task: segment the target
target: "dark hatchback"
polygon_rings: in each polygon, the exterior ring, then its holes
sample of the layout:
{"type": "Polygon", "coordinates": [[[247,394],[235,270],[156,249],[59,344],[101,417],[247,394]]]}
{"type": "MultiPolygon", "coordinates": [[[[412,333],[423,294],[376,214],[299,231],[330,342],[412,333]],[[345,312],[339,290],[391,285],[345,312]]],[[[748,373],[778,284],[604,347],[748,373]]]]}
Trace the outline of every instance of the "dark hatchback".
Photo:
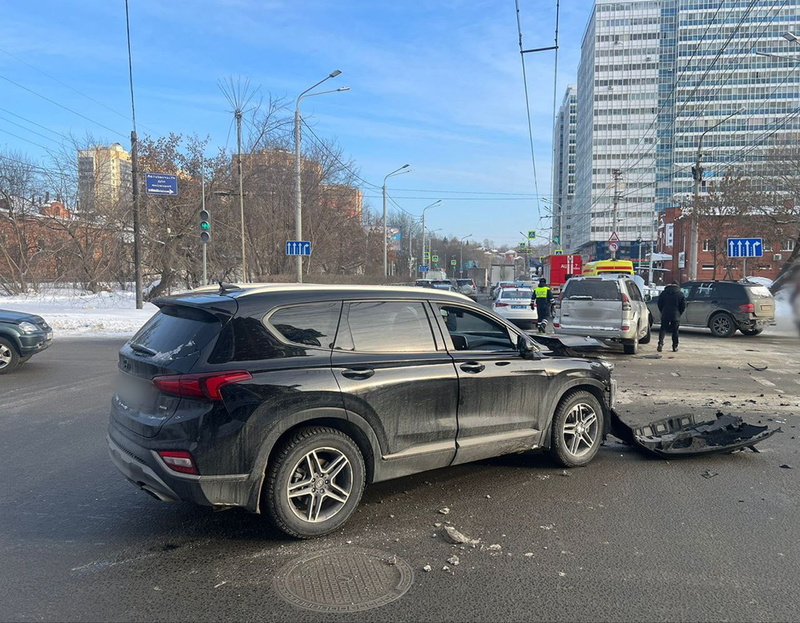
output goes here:
{"type": "Polygon", "coordinates": [[[357,507],[365,484],[508,453],[545,448],[561,466],[581,466],[593,459],[607,431],[614,394],[610,363],[554,356],[508,322],[457,294],[412,287],[362,287],[279,284],[260,286],[222,286],[156,300],[160,310],[119,352],[119,383],[112,402],[108,441],[112,461],[131,482],[163,501],[183,500],[216,507],[237,506],[268,515],[278,528],[296,537],[315,537],[338,529],[357,507]]]}
{"type": "Polygon", "coordinates": [[[53,332],[51,328],[43,318],[38,315],[8,310],[0,310],[0,374],[12,373],[18,366],[27,361],[35,354],[49,347],[52,342],[53,332]]]}

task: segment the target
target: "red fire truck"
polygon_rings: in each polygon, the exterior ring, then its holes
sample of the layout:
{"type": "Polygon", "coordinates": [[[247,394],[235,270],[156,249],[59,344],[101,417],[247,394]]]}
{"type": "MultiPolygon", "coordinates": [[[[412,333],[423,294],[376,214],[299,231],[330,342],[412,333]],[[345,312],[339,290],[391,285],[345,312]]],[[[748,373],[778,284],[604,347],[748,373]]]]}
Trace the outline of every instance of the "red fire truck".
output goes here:
{"type": "Polygon", "coordinates": [[[582,272],[582,263],[581,256],[577,254],[571,255],[553,255],[542,257],[543,271],[543,275],[554,294],[558,294],[566,281],[571,276],[579,276],[582,272]]]}

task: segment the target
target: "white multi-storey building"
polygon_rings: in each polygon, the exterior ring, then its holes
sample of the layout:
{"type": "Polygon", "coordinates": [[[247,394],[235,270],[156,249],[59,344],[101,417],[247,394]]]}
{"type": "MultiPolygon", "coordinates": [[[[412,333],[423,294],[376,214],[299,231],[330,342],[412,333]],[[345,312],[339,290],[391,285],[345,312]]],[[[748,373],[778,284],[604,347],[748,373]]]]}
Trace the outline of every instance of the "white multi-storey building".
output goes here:
{"type": "Polygon", "coordinates": [[[577,100],[575,85],[569,85],[565,93],[563,101],[556,118],[553,140],[553,182],[552,201],[553,225],[553,242],[555,247],[568,248],[572,247],[572,200],[574,195],[576,162],[575,148],[576,144],[577,100]]]}
{"type": "Polygon", "coordinates": [[[572,209],[570,250],[592,257],[608,256],[606,241],[615,229],[622,241],[621,255],[636,257],[640,241],[651,240],[656,213],[679,203],[688,205],[693,186],[692,170],[702,141],[703,190],[708,181],[736,171],[752,171],[774,146],[800,130],[800,63],[780,56],[800,55],[800,43],[781,35],[800,30],[800,0],[728,0],[721,2],[702,0],[597,0],[583,38],[577,85],[577,127],[575,193],[572,209]]]}

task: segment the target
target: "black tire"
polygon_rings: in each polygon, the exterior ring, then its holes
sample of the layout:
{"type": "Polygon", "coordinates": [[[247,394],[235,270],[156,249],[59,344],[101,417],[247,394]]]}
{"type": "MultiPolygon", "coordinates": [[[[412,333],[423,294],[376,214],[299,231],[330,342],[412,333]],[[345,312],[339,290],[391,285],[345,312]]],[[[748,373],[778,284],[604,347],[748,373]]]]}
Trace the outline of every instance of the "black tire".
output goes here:
{"type": "Polygon", "coordinates": [[[735,332],[737,328],[733,317],[726,313],[716,313],[709,319],[709,328],[714,336],[724,338],[730,337],[735,332]]]}
{"type": "Polygon", "coordinates": [[[365,482],[365,466],[360,450],[350,437],[335,429],[315,426],[299,429],[281,446],[268,466],[262,500],[268,516],[278,529],[291,536],[304,539],[321,536],[337,530],[346,522],[355,510],[361,498],[365,482]],[[294,489],[294,495],[290,496],[290,488],[294,489]]]}
{"type": "Polygon", "coordinates": [[[649,344],[651,340],[651,327],[649,323],[647,329],[646,333],[644,337],[640,339],[640,344],[649,344]]]}
{"type": "Polygon", "coordinates": [[[0,337],[0,374],[7,374],[13,372],[18,366],[20,362],[20,359],[15,347],[8,339],[0,337]]]}
{"type": "Polygon", "coordinates": [[[639,330],[637,325],[637,329],[633,339],[624,343],[623,342],[623,346],[624,354],[633,355],[638,354],[640,340],[639,339],[639,330]]]}
{"type": "Polygon", "coordinates": [[[756,329],[740,329],[741,333],[747,336],[756,336],[762,333],[764,329],[758,328],[754,328],[756,329]]]}
{"type": "Polygon", "coordinates": [[[555,461],[565,467],[574,467],[586,465],[594,458],[602,442],[604,421],[602,408],[596,397],[586,390],[575,390],[566,394],[561,400],[553,416],[550,454],[555,461]]]}

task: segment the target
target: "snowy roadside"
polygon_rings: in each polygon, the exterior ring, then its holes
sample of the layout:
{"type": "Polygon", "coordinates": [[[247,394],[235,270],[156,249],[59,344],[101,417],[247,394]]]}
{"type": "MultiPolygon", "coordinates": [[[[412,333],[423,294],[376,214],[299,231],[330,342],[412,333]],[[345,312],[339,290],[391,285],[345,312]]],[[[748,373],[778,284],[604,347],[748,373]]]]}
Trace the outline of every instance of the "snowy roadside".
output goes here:
{"type": "MultiPolygon", "coordinates": [[[[133,293],[128,291],[103,292],[96,294],[84,293],[69,289],[55,289],[34,294],[11,296],[0,296],[0,308],[40,315],[53,327],[55,338],[68,337],[130,337],[152,316],[157,312],[157,307],[147,302],[140,311],[135,308],[135,298],[133,293]]],[[[789,289],[783,289],[776,297],[776,312],[779,328],[784,326],[793,331],[792,312],[789,289]]]]}

